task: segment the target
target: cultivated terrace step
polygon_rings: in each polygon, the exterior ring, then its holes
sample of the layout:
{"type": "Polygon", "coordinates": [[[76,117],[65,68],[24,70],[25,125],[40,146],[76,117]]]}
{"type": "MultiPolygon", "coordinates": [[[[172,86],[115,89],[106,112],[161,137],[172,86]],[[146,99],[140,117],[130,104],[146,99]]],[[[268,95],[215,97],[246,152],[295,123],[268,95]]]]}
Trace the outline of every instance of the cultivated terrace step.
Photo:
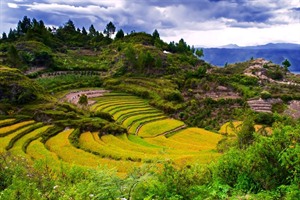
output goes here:
{"type": "Polygon", "coordinates": [[[257,100],[251,100],[247,101],[247,102],[251,109],[257,112],[273,113],[272,112],[272,106],[271,102],[267,101],[268,100],[259,99],[257,100]]]}

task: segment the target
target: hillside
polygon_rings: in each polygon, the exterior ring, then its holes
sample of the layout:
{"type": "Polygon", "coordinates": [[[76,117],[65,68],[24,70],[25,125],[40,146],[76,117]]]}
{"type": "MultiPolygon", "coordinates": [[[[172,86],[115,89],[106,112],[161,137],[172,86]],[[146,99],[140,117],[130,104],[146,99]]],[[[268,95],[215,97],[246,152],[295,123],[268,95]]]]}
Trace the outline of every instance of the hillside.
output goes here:
{"type": "Polygon", "coordinates": [[[146,199],[228,199],[232,198],[249,199],[297,199],[299,195],[299,155],[300,77],[289,72],[289,66],[283,67],[263,58],[253,59],[238,63],[228,64],[222,68],[213,66],[203,60],[203,52],[190,46],[183,40],[167,43],[161,40],[157,29],[151,34],[133,32],[126,35],[119,30],[115,39],[91,28],[89,32],[77,29],[71,20],[56,30],[47,29],[43,22],[34,20],[29,24],[25,18],[20,23],[30,28],[13,30],[9,37],[0,39],[0,169],[0,199],[146,199]],[[21,193],[25,186],[27,191],[21,193]]]}

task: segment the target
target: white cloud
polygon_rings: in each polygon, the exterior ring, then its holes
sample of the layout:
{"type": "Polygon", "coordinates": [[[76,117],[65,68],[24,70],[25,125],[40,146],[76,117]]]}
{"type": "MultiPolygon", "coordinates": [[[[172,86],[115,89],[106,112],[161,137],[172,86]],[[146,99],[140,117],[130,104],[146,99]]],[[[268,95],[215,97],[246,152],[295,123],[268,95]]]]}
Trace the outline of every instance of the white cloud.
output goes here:
{"type": "Polygon", "coordinates": [[[78,20],[80,28],[83,24],[86,28],[92,23],[101,29],[107,22],[112,21],[120,28],[126,27],[127,32],[133,30],[150,32],[157,28],[162,37],[168,41],[177,41],[182,37],[190,44],[199,45],[216,46],[225,45],[229,43],[235,43],[239,45],[246,45],[260,43],[266,43],[274,41],[283,41],[300,43],[299,36],[295,33],[300,33],[300,12],[293,9],[300,7],[300,0],[252,0],[242,1],[238,0],[222,1],[216,1],[212,2],[208,0],[197,1],[175,0],[177,1],[166,0],[158,1],[150,0],[146,1],[138,0],[75,0],[71,1],[61,0],[43,0],[39,1],[27,0],[6,0],[10,3],[5,4],[9,10],[6,12],[1,12],[1,20],[9,20],[1,23],[10,23],[22,14],[32,18],[37,18],[43,15],[45,23],[50,18],[50,24],[58,26],[62,25],[65,19],[72,19],[76,26],[78,20]],[[19,11],[17,16],[15,8],[19,11]]]}
{"type": "Polygon", "coordinates": [[[230,44],[237,44],[240,46],[246,46],[253,45],[264,44],[272,42],[283,42],[296,43],[300,44],[299,32],[300,30],[300,24],[293,24],[291,25],[279,25],[267,28],[230,28],[218,30],[200,31],[175,31],[173,36],[168,36],[162,36],[164,40],[171,41],[177,41],[181,38],[184,38],[187,43],[192,44],[196,46],[202,46],[215,47],[230,44]]]}
{"type": "Polygon", "coordinates": [[[19,8],[18,4],[12,3],[7,3],[7,6],[10,8],[15,8],[13,9],[19,8]]]}

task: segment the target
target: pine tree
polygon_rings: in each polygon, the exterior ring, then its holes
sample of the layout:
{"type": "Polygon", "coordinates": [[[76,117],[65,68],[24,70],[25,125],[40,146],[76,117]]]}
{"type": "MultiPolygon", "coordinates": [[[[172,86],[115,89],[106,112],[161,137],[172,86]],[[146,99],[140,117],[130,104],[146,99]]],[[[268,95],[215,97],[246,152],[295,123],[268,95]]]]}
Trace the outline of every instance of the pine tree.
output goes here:
{"type": "Polygon", "coordinates": [[[116,34],[116,39],[119,39],[124,38],[124,33],[122,29],[120,29],[116,34]]]}
{"type": "Polygon", "coordinates": [[[111,22],[109,22],[106,26],[106,30],[105,28],[104,32],[107,36],[108,37],[112,37],[110,36],[114,34],[116,29],[115,25],[111,22]]]}
{"type": "Polygon", "coordinates": [[[288,71],[288,69],[291,65],[291,63],[287,60],[289,59],[285,59],[282,63],[283,67],[284,67],[285,71],[288,71]]]}
{"type": "Polygon", "coordinates": [[[152,35],[153,39],[160,39],[160,36],[157,30],[155,29],[152,35]]]}

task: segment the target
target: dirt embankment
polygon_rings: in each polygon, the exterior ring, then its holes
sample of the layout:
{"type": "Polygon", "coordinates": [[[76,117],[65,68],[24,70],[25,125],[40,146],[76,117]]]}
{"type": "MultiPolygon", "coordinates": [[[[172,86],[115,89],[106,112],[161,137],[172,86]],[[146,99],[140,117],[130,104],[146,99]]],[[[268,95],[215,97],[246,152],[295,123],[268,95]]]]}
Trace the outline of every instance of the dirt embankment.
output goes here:
{"type": "MultiPolygon", "coordinates": [[[[89,98],[87,99],[103,96],[105,92],[106,93],[110,91],[106,90],[84,90],[82,91],[78,91],[72,92],[66,95],[65,95],[64,99],[69,102],[77,105],[79,100],[80,96],[84,94],[85,95],[89,98]]],[[[88,106],[96,102],[92,100],[88,100],[88,106]]]]}

